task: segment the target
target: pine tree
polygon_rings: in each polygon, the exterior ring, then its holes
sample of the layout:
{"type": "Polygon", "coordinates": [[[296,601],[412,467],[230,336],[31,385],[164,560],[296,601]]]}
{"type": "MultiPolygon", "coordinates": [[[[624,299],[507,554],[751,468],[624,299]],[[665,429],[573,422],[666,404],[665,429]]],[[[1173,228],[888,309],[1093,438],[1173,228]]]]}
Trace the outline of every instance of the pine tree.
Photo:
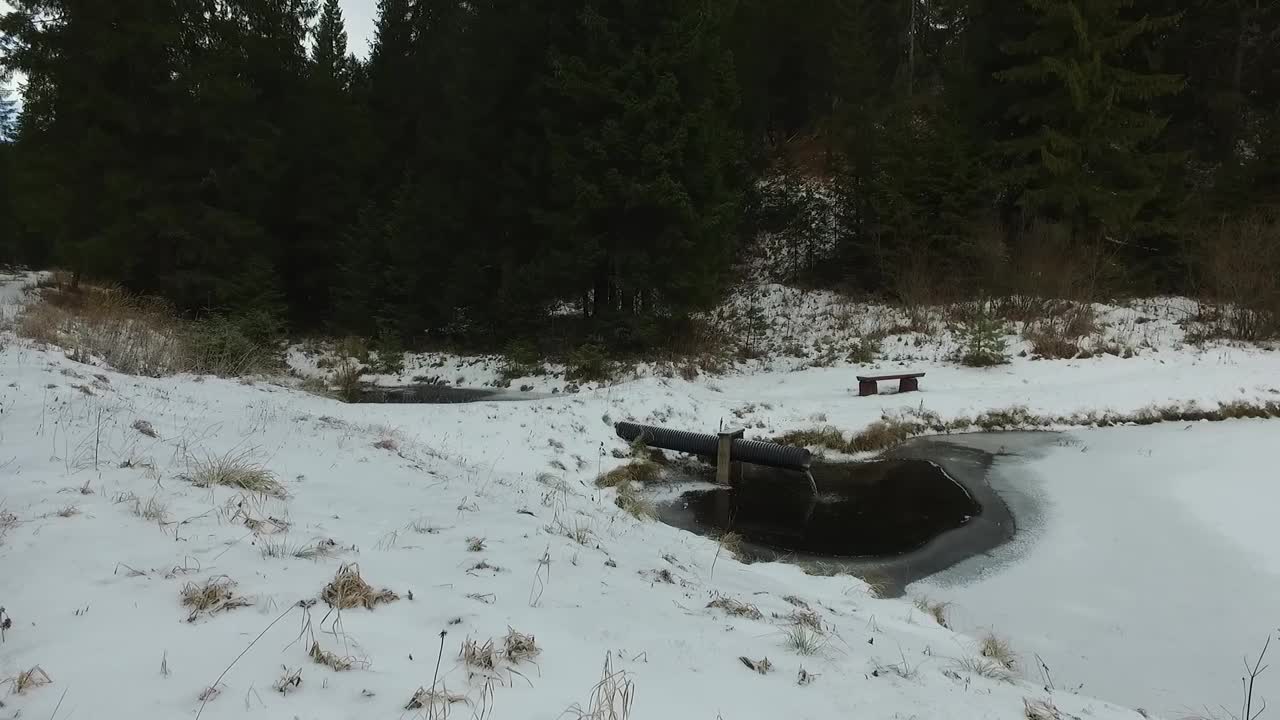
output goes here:
{"type": "Polygon", "coordinates": [[[1166,119],[1156,113],[1155,100],[1180,91],[1182,78],[1149,70],[1131,53],[1138,38],[1169,28],[1177,21],[1174,17],[1133,16],[1131,0],[1025,0],[1035,14],[1035,28],[1025,36],[1002,45],[1012,65],[996,74],[998,79],[1023,88],[1008,112],[1020,123],[1017,136],[1001,143],[1011,165],[1008,177],[1023,211],[1065,221],[1077,236],[1095,237],[1099,232],[1124,233],[1131,230],[1150,201],[1158,195],[1175,156],[1155,151],[1153,143],[1165,129],[1166,119]]]}

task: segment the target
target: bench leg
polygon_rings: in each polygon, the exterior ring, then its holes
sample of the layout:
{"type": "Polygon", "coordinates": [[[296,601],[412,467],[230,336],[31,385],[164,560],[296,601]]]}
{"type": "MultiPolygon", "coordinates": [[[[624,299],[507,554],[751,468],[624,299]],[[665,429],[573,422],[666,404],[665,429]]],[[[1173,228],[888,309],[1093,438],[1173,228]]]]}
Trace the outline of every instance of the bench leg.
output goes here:
{"type": "Polygon", "coordinates": [[[919,391],[918,378],[901,378],[899,385],[899,393],[904,393],[919,391]]]}
{"type": "Polygon", "coordinates": [[[859,395],[864,397],[878,394],[878,389],[876,381],[859,381],[859,395]]]}

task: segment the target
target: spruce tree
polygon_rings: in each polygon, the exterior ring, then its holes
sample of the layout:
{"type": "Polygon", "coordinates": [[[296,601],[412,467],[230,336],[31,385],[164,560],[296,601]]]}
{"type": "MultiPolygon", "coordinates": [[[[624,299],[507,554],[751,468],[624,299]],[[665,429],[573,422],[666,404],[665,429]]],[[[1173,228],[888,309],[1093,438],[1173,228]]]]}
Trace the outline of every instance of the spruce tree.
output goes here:
{"type": "Polygon", "coordinates": [[[174,153],[180,149],[172,126],[178,98],[172,81],[175,71],[173,40],[181,32],[182,16],[177,0],[143,0],[127,3],[100,3],[87,0],[20,0],[0,22],[6,71],[22,70],[28,77],[16,172],[23,178],[21,224],[55,248],[57,259],[79,276],[90,273],[128,282],[146,282],[151,241],[167,227],[172,195],[169,178],[174,153]]]}
{"type": "Polygon", "coordinates": [[[341,282],[340,267],[344,239],[355,222],[363,193],[361,154],[365,149],[363,124],[353,93],[354,62],[347,51],[347,35],[339,0],[325,0],[315,31],[303,96],[304,121],[298,125],[298,154],[292,165],[291,182],[296,189],[297,205],[293,232],[282,240],[286,245],[282,277],[293,324],[312,328],[333,321],[332,289],[341,282]]]}
{"type": "MultiPolygon", "coordinates": [[[[741,140],[735,125],[736,94],[731,57],[721,40],[728,15],[725,1],[691,5],[677,1],[589,0],[581,5],[581,34],[571,46],[556,49],[547,81],[553,93],[548,133],[551,155],[552,207],[546,218],[556,243],[549,254],[561,277],[566,300],[591,295],[591,312],[598,320],[621,315],[679,315],[715,300],[727,270],[742,198],[741,140]]],[[[634,335],[634,326],[618,328],[620,334],[634,335]]]]}
{"type": "Polygon", "coordinates": [[[1018,204],[1028,213],[1066,222],[1076,236],[1095,237],[1100,233],[1125,233],[1133,229],[1143,210],[1159,194],[1175,156],[1160,152],[1153,144],[1163,131],[1168,120],[1157,113],[1156,100],[1179,91],[1183,83],[1181,77],[1150,71],[1132,51],[1138,38],[1172,27],[1176,17],[1152,17],[1131,12],[1133,0],[1024,0],[1035,16],[1035,27],[1026,35],[1002,44],[1011,66],[996,73],[999,80],[1022,88],[1008,112],[1019,123],[1015,136],[1000,144],[1009,161],[1008,179],[1018,204]]]}

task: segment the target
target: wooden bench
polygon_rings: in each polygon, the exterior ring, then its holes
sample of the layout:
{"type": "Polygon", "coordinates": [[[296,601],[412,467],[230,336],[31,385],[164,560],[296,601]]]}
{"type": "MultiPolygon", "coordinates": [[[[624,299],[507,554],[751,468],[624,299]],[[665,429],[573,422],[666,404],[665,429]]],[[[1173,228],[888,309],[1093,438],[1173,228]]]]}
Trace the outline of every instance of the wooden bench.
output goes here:
{"type": "Polygon", "coordinates": [[[859,395],[863,397],[878,394],[878,381],[899,380],[899,393],[915,392],[919,390],[918,380],[927,374],[923,372],[913,373],[890,374],[875,376],[857,376],[859,383],[859,395]]]}

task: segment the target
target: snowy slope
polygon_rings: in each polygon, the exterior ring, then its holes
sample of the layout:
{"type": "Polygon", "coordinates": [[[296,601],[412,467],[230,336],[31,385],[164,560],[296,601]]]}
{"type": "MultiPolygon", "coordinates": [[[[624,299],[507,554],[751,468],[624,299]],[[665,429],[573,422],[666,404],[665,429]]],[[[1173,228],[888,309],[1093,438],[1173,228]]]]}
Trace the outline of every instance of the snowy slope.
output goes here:
{"type": "MultiPolygon", "coordinates": [[[[416,689],[432,686],[442,630],[446,632],[437,685],[470,699],[453,707],[460,717],[557,718],[574,705],[586,711],[606,658],[634,684],[635,718],[1021,718],[1024,698],[1047,698],[1042,688],[972,677],[956,663],[975,654],[975,641],[954,635],[905,601],[876,599],[855,579],[811,577],[788,565],[740,565],[710,541],[623,514],[588,479],[614,462],[608,415],[697,427],[752,401],[778,404],[746,414],[783,427],[825,410],[842,423],[873,416],[894,397],[862,402],[848,397],[842,370],[753,377],[722,386],[653,379],[534,403],[417,407],[348,406],[278,386],[189,377],[149,380],[89,367],[7,337],[0,360],[0,504],[5,512],[0,550],[0,602],[13,619],[0,653],[0,677],[11,681],[2,717],[241,717],[356,718],[425,716],[428,709],[404,709],[416,689]],[[281,479],[289,498],[266,499],[225,488],[197,488],[187,479],[205,458],[246,453],[281,479]],[[471,677],[458,656],[464,639],[500,641],[510,628],[534,636],[542,652],[531,661],[508,665],[471,677]],[[356,563],[367,582],[399,593],[398,602],[337,613],[314,601],[342,563],[356,563]],[[225,577],[251,606],[190,619],[179,598],[184,585],[225,577]],[[803,656],[786,645],[787,619],[799,601],[818,612],[827,638],[816,654],[803,656]],[[312,642],[358,664],[340,673],[309,662],[312,642]],[[753,604],[761,617],[732,617],[706,604],[721,595],[753,604]],[[303,560],[278,551],[332,540],[333,556],[303,560]],[[17,676],[38,666],[53,682],[17,693],[17,676]],[[271,686],[297,668],[303,681],[284,695],[271,686]],[[738,659],[769,659],[774,670],[761,676],[738,659]],[[199,698],[216,681],[220,692],[205,705],[199,698]],[[134,429],[139,419],[151,424],[155,439],[134,429]],[[801,668],[817,677],[805,686],[796,681],[801,668]]],[[[951,370],[941,376],[939,402],[955,408],[1032,393],[1030,385],[1002,395],[995,380],[951,370]]],[[[1133,712],[1059,691],[1052,701],[1076,717],[1132,718],[1133,712]]],[[[1225,376],[1201,392],[1238,395],[1225,376]]],[[[1254,390],[1264,373],[1241,359],[1254,390]]]]}
{"type": "MultiPolygon", "coordinates": [[[[611,424],[623,418],[693,430],[741,422],[755,438],[828,423],[853,433],[883,415],[926,409],[947,420],[1018,405],[1041,414],[1132,413],[1154,405],[1274,401],[1280,394],[1280,360],[1274,352],[1246,347],[1185,348],[1174,322],[1142,322],[1152,341],[1137,358],[1015,362],[989,371],[926,360],[900,361],[929,371],[919,394],[855,398],[855,366],[813,367],[811,361],[772,360],[692,382],[642,372],[640,378],[528,402],[441,406],[346,405],[277,385],[191,377],[146,380],[80,364],[5,335],[0,345],[0,603],[14,619],[0,652],[0,680],[40,666],[54,683],[1,697],[0,717],[242,717],[356,718],[425,716],[429,708],[403,709],[418,687],[431,687],[445,630],[439,684],[470,701],[453,706],[460,717],[555,718],[575,704],[587,710],[606,658],[635,685],[635,718],[1021,718],[1024,698],[1048,698],[1044,688],[974,677],[959,665],[976,654],[976,641],[952,634],[906,601],[875,599],[857,579],[811,577],[786,564],[740,565],[710,541],[623,514],[590,480],[619,462],[611,424]],[[196,488],[186,479],[204,459],[244,454],[283,481],[288,499],[264,499],[225,488],[196,488]],[[334,614],[316,597],[343,563],[357,563],[367,582],[399,592],[399,602],[334,614]],[[458,656],[464,639],[501,641],[510,629],[535,636],[542,654],[513,666],[503,664],[473,678],[458,656]],[[225,577],[251,606],[189,621],[179,597],[184,585],[225,577]],[[826,631],[825,646],[815,655],[800,655],[786,643],[792,596],[816,610],[826,631]],[[358,665],[341,673],[309,662],[311,640],[358,665]],[[761,618],[732,617],[706,604],[720,595],[757,606],[761,618]],[[320,542],[338,551],[317,559],[298,559],[287,552],[320,542]],[[272,689],[285,670],[302,670],[302,684],[284,695],[272,689]],[[762,676],[743,666],[738,657],[770,660],[774,671],[762,676]],[[218,696],[201,708],[200,694],[224,673],[218,696]],[[134,429],[138,419],[151,423],[157,438],[134,429]],[[801,667],[817,679],[798,685],[801,667]]],[[[1052,569],[1063,544],[1045,541],[1046,558],[1026,554],[1026,576],[993,576],[1001,585],[930,589],[937,600],[957,601],[956,619],[967,631],[992,626],[1025,653],[1082,655],[1049,663],[1080,682],[1086,668],[1128,678],[1128,668],[1100,664],[1099,656],[1130,658],[1143,647],[1082,652],[1073,634],[1109,625],[1039,624],[1009,607],[1051,607],[1041,594],[1027,595],[1052,569]]],[[[1212,510],[1233,551],[1269,539],[1263,502],[1231,519],[1237,494],[1215,493],[1207,463],[1178,483],[1176,507],[1202,507],[1197,519],[1172,526],[1202,540],[1212,510]]],[[[1157,675],[1174,667],[1170,651],[1145,674],[1133,672],[1131,693],[1091,681],[1083,691],[1168,712],[1212,689],[1204,703],[1225,702],[1217,674],[1175,698],[1157,675]]],[[[1113,454],[1077,453],[1055,466],[1068,476],[1091,476],[1070,512],[1076,522],[1095,522],[1087,498],[1123,481],[1124,463],[1111,475],[1084,461],[1113,454]]],[[[1135,713],[1068,692],[1065,680],[1051,698],[1065,713],[1089,718],[1133,718],[1135,713]]],[[[1277,427],[1272,423],[1214,425],[1198,453],[1212,459],[1247,426],[1246,443],[1277,427]]],[[[1179,603],[1133,627],[1139,646],[1158,623],[1202,623],[1208,605],[1179,603]]],[[[445,358],[471,383],[494,366],[473,359],[445,358]]],[[[1110,623],[1133,623],[1143,607],[1101,603],[1090,613],[1119,612],[1110,623]]],[[[1158,473],[1177,474],[1184,445],[1169,439],[1158,473]]],[[[1220,642],[1237,654],[1253,650],[1229,625],[1220,642]]],[[[1131,490],[1126,508],[1141,504],[1162,485],[1131,490]]],[[[1098,526],[1120,521],[1118,511],[1097,517],[1098,526]]],[[[1071,568],[1078,578],[1091,567],[1083,560],[1071,568]]],[[[1271,568],[1259,559],[1233,568],[1271,568]]]]}

